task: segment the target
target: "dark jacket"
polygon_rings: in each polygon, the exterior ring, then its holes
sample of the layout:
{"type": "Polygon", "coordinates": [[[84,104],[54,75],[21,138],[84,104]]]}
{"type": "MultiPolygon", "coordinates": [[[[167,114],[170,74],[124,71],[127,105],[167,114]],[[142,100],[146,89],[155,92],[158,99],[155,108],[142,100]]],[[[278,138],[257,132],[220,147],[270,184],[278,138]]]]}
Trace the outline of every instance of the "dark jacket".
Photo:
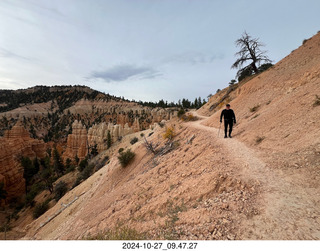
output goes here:
{"type": "Polygon", "coordinates": [[[224,120],[229,120],[227,121],[231,120],[231,121],[233,120],[235,124],[236,122],[236,118],[233,110],[232,109],[226,110],[228,109],[224,109],[221,113],[220,120],[221,123],[222,121],[222,117],[224,117],[224,120]]]}

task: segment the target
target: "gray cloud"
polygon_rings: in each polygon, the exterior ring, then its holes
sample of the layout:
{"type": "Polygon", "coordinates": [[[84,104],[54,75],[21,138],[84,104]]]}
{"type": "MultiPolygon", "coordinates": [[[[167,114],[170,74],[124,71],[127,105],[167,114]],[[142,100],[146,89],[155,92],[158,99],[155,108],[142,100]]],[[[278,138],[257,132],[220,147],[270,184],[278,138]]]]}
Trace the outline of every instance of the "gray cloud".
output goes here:
{"type": "Polygon", "coordinates": [[[163,74],[157,71],[150,67],[142,67],[136,66],[129,64],[121,64],[123,65],[118,65],[102,71],[95,71],[90,74],[89,79],[98,78],[102,79],[108,82],[119,82],[127,80],[132,78],[145,79],[150,79],[155,78],[163,74]]]}
{"type": "Polygon", "coordinates": [[[174,63],[185,64],[185,63],[194,65],[197,64],[211,63],[212,62],[215,60],[219,59],[223,59],[225,56],[222,54],[212,55],[214,54],[207,54],[199,52],[187,52],[185,53],[178,54],[165,58],[163,61],[163,63],[174,63]]]}

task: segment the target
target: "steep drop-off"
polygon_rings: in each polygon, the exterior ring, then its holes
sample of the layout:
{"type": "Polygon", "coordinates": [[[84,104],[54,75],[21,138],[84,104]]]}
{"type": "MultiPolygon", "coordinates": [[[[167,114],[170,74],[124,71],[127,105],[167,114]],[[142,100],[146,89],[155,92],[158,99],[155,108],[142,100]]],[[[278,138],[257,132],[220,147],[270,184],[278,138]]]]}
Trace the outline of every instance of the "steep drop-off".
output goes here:
{"type": "Polygon", "coordinates": [[[20,158],[23,156],[33,158],[37,157],[40,158],[44,157],[46,150],[46,145],[43,141],[31,138],[29,134],[22,125],[18,123],[10,130],[5,132],[5,136],[2,138],[0,138],[0,178],[1,176],[5,184],[5,190],[8,192],[7,199],[9,202],[11,198],[19,197],[25,193],[25,181],[23,177],[23,169],[20,162],[20,158]]]}

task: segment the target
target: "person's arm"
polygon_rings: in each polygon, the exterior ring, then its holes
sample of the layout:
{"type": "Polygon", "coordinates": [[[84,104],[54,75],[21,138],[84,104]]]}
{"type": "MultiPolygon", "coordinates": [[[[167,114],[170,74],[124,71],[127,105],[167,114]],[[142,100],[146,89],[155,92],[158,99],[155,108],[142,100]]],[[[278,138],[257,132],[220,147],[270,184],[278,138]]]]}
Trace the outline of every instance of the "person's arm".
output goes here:
{"type": "Polygon", "coordinates": [[[222,122],[222,118],[224,115],[224,110],[222,110],[220,117],[220,124],[222,122]]]}
{"type": "Polygon", "coordinates": [[[234,111],[233,112],[233,118],[235,125],[236,123],[236,119],[234,111]]]}

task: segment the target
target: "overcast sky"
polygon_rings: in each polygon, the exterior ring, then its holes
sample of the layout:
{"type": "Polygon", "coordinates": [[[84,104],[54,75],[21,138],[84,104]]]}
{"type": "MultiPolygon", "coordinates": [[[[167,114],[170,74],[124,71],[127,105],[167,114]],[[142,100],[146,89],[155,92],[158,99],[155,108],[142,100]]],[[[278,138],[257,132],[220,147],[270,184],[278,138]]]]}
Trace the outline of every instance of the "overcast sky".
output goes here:
{"type": "Polygon", "coordinates": [[[235,60],[236,49],[234,42],[245,30],[254,37],[259,37],[264,44],[269,56],[275,63],[301,45],[303,39],[311,37],[320,29],[319,0],[208,0],[0,0],[0,89],[16,89],[39,85],[65,85],[76,84],[87,85],[95,89],[115,95],[137,100],[158,100],[162,98],[169,101],[175,101],[184,97],[192,99],[199,96],[204,97],[220,88],[226,87],[229,81],[235,77],[236,71],[229,68],[235,60]]]}

